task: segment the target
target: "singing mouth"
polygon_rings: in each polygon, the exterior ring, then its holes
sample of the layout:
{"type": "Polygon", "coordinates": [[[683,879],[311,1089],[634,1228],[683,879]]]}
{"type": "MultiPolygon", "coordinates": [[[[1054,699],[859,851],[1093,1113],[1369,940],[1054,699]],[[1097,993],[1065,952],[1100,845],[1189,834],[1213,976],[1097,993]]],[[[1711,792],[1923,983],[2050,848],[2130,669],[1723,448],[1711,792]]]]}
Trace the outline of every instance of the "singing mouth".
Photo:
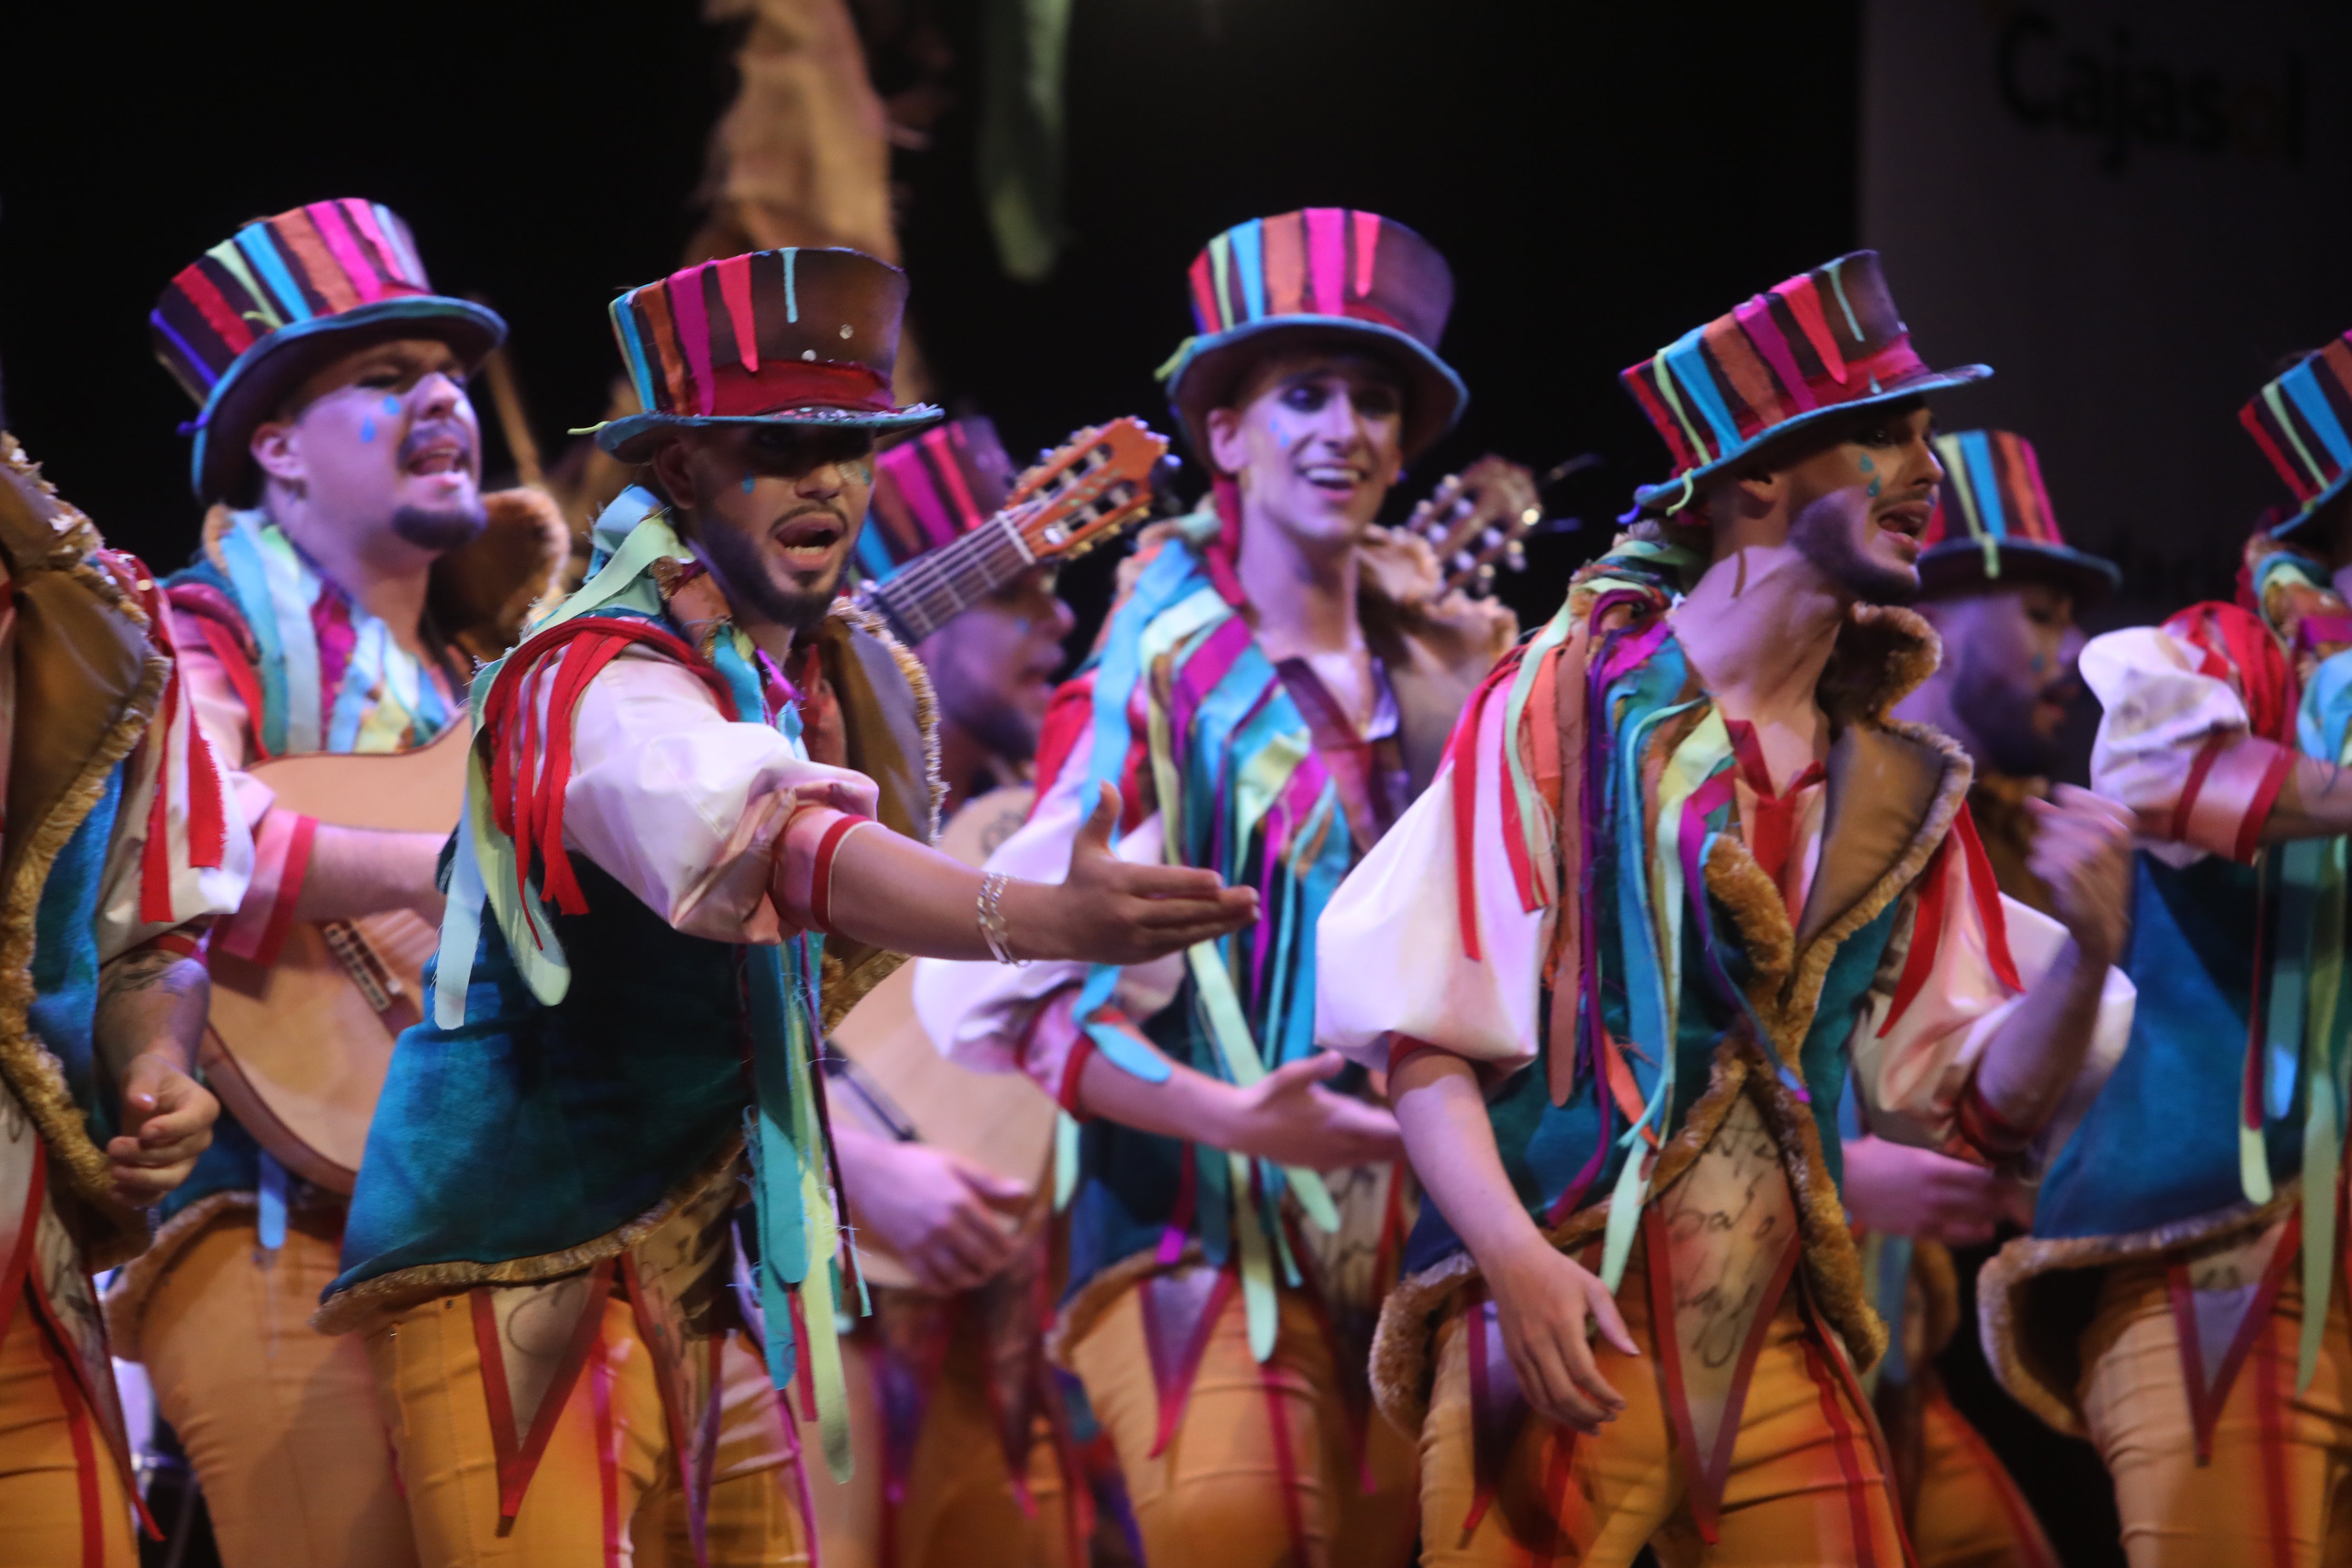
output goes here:
{"type": "Polygon", "coordinates": [[[422,477],[464,475],[469,470],[471,452],[467,443],[452,439],[437,439],[425,443],[411,454],[404,465],[404,471],[410,475],[422,477]]]}
{"type": "Polygon", "coordinates": [[[828,514],[811,513],[787,520],[772,531],[772,539],[781,551],[787,568],[816,571],[828,564],[833,551],[847,532],[838,519],[828,514]]]}
{"type": "Polygon", "coordinates": [[[1925,500],[1900,503],[1884,510],[1877,517],[1878,527],[1916,541],[1925,533],[1932,516],[1932,507],[1925,500]]]}

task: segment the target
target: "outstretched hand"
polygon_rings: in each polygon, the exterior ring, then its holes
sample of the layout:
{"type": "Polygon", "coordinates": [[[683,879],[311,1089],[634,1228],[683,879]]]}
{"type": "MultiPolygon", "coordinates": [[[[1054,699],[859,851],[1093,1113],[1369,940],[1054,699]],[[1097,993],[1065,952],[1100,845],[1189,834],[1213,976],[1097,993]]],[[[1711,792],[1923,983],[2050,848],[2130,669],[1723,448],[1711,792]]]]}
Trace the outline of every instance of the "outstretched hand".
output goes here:
{"type": "Polygon", "coordinates": [[[1062,959],[1122,965],[1145,962],[1245,928],[1259,913],[1255,889],[1224,887],[1213,870],[1133,863],[1116,857],[1108,841],[1119,812],[1119,792],[1107,784],[1100,786],[1094,810],[1073,842],[1066,880],[1059,884],[1014,883],[1008,886],[1003,900],[1014,950],[1024,958],[1062,959]]]}
{"type": "Polygon", "coordinates": [[[912,1273],[919,1288],[942,1296],[977,1288],[1002,1271],[1013,1259],[1017,1242],[1008,1223],[1029,1205],[1032,1189],[948,1152],[916,1142],[894,1142],[861,1134],[838,1140],[852,1219],[870,1236],[887,1245],[912,1273]]]}
{"type": "Polygon", "coordinates": [[[1255,1083],[1234,1092],[1229,1125],[1219,1130],[1218,1146],[1283,1164],[1325,1172],[1402,1159],[1405,1152],[1393,1113],[1324,1086],[1347,1066],[1343,1058],[1328,1051],[1278,1067],[1255,1083]]]}

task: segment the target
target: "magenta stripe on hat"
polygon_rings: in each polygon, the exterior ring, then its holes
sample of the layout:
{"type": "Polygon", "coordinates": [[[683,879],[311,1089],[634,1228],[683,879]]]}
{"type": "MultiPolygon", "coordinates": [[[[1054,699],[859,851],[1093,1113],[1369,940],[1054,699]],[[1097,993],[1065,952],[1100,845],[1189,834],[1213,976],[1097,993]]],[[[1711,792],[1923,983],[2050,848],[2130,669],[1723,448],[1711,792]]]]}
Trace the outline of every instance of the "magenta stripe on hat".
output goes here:
{"type": "Polygon", "coordinates": [[[387,237],[378,221],[375,209],[372,204],[355,199],[346,201],[346,209],[360,234],[372,244],[380,260],[382,272],[387,279],[408,281],[400,253],[387,237]]]}
{"type": "Polygon", "coordinates": [[[928,537],[925,550],[950,542],[960,531],[934,482],[932,464],[923,459],[930,455],[919,445],[909,456],[913,460],[892,465],[899,493],[928,537]]]}
{"type": "Polygon", "coordinates": [[[369,304],[382,298],[383,285],[373,267],[367,261],[356,237],[350,231],[341,210],[333,201],[309,204],[306,209],[339,268],[344,273],[362,301],[369,304]]]}
{"type": "Polygon", "coordinates": [[[1377,253],[1381,219],[1377,213],[1358,210],[1352,213],[1355,251],[1354,294],[1359,300],[1370,297],[1375,283],[1377,253]]]}
{"type": "Polygon", "coordinates": [[[1781,384],[1783,391],[1798,412],[1812,411],[1818,405],[1764,297],[1758,296],[1735,308],[1734,318],[1781,384]]]}
{"type": "Polygon", "coordinates": [[[1344,313],[1345,263],[1344,259],[1345,210],[1333,208],[1305,209],[1312,308],[1314,313],[1337,316],[1344,313]]]}
{"type": "MultiPolygon", "coordinates": [[[[712,377],[707,303],[703,289],[703,276],[707,264],[696,264],[675,271],[667,280],[667,292],[676,325],[678,342],[695,383],[697,413],[707,416],[712,413],[715,391],[712,377]]],[[[684,402],[673,393],[674,403],[684,402]]]]}
{"type": "Polygon", "coordinates": [[[923,437],[927,451],[935,463],[940,482],[956,511],[958,534],[983,520],[983,513],[965,484],[961,464],[949,448],[951,438],[961,435],[951,425],[942,431],[931,433],[923,437]]]}
{"type": "Polygon", "coordinates": [[[722,301],[730,317],[740,362],[746,371],[756,374],[760,363],[751,292],[751,257],[743,254],[715,262],[722,301]]]}

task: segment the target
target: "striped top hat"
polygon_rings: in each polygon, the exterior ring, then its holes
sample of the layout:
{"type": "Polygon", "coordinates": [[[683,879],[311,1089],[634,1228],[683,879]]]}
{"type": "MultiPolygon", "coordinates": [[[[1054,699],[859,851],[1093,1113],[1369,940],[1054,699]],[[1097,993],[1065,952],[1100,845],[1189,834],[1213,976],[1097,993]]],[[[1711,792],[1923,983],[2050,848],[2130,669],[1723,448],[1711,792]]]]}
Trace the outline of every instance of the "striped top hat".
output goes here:
{"type": "Polygon", "coordinates": [[[1015,480],[1013,467],[990,419],[975,416],[938,426],[878,454],[866,526],[860,532],[856,548],[857,567],[871,581],[887,580],[913,559],[976,528],[1001,509],[1015,480]]]}
{"type": "Polygon", "coordinates": [[[1877,253],[1864,249],[1782,282],[1621,373],[1620,380],[1668,445],[1675,466],[1670,480],[1636,489],[1634,516],[1672,514],[1693,500],[1698,484],[1770,441],[1835,413],[1984,379],[1990,368],[1973,364],[1948,370],[1931,369],[1916,353],[1883,278],[1877,253]]]}
{"type": "Polygon", "coordinates": [[[2352,469],[2352,332],[2311,353],[2265,386],[2242,409],[2239,416],[2294,496],[2298,509],[2271,531],[2274,538],[2288,538],[2343,492],[2352,469]]]}
{"type": "Polygon", "coordinates": [[[2031,442],[2007,431],[1978,430],[1936,436],[1933,445],[1946,474],[1922,542],[1918,569],[1923,597],[1961,592],[1994,582],[2050,581],[2070,589],[2082,603],[2096,602],[2120,585],[2121,574],[2114,563],[2067,546],[2061,534],[2031,442]]]}
{"type": "Polygon", "coordinates": [[[615,336],[644,412],[597,427],[597,444],[625,462],[645,461],[663,429],[736,425],[784,424],[887,430],[934,423],[941,414],[931,405],[896,406],[890,387],[908,283],[898,268],[851,249],[791,247],[697,263],[617,297],[609,308],[615,336]]]}
{"type": "Polygon", "coordinates": [[[1454,297],[1451,270],[1438,251],[1411,228],[1374,213],[1343,208],[1311,208],[1243,223],[1213,237],[1191,265],[1189,277],[1195,331],[1161,371],[1171,402],[1196,454],[1206,454],[1206,413],[1227,403],[1252,357],[1243,346],[1267,334],[1313,329],[1344,333],[1392,361],[1406,376],[1402,447],[1409,460],[1453,427],[1468,399],[1461,378],[1435,352],[1454,297]]]}
{"type": "Polygon", "coordinates": [[[253,428],[275,414],[288,395],[322,363],[373,339],[421,336],[446,342],[471,367],[504,339],[506,323],[486,306],[434,293],[406,224],[381,204],[349,198],[314,203],[249,223],[175,275],[150,315],[156,355],[202,408],[193,426],[192,478],[201,500],[244,500],[250,473],[248,447],[253,428]]]}

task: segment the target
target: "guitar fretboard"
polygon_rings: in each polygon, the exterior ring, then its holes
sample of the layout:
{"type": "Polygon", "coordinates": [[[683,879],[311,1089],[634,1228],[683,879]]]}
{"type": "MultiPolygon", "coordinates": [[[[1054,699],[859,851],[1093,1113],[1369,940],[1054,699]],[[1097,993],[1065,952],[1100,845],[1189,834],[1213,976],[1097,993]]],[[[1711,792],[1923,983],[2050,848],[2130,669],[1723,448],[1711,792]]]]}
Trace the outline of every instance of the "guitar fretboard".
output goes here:
{"type": "Polygon", "coordinates": [[[1036,561],[1010,516],[1001,513],[960,538],[919,556],[887,580],[868,585],[864,596],[888,619],[896,635],[910,647],[1012,581],[1036,561]]]}

